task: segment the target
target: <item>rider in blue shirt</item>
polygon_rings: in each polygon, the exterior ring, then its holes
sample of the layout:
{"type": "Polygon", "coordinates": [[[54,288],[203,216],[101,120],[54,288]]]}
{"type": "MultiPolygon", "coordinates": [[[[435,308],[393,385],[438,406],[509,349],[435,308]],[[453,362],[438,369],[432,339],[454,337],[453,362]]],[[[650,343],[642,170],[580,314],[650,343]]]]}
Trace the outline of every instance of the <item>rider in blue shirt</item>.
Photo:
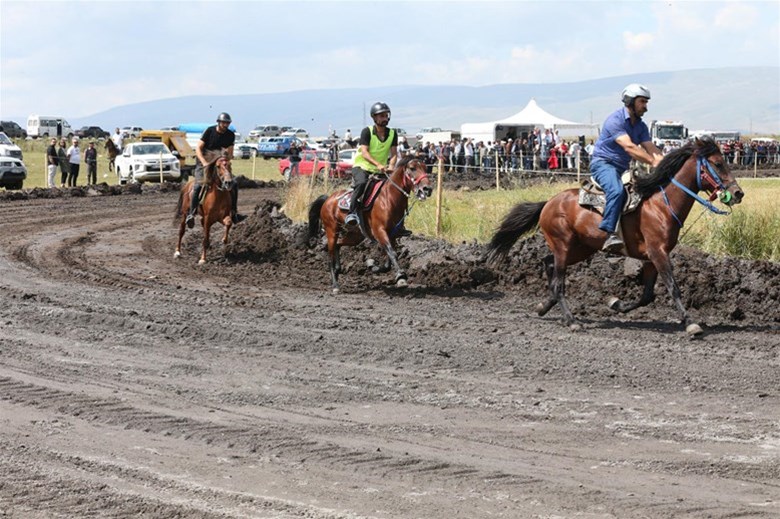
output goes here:
{"type": "Polygon", "coordinates": [[[631,160],[637,160],[655,167],[662,158],[662,152],[653,144],[646,124],[642,121],[642,117],[647,111],[650,92],[646,87],[638,84],[630,84],[623,90],[622,99],[624,106],[608,116],[604,123],[593,152],[590,170],[592,176],[605,192],[606,200],[602,222],[598,227],[608,235],[602,249],[609,252],[618,253],[623,249],[623,242],[616,232],[625,199],[625,193],[621,179],[622,173],[629,168],[631,160]]]}

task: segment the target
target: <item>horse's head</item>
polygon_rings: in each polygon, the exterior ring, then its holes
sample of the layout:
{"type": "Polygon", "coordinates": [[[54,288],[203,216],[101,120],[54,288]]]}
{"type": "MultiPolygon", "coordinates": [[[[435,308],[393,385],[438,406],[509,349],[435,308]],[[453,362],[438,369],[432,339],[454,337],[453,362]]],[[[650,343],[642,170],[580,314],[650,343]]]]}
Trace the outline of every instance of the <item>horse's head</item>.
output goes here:
{"type": "Polygon", "coordinates": [[[404,167],[404,188],[410,191],[414,190],[414,194],[420,200],[424,200],[432,195],[432,190],[425,163],[420,159],[412,158],[404,161],[398,165],[404,167]]]}
{"type": "Polygon", "coordinates": [[[222,152],[217,154],[207,165],[205,169],[205,175],[208,180],[216,184],[219,189],[224,190],[231,190],[235,184],[235,180],[232,173],[232,164],[226,153],[222,152]]]}
{"type": "Polygon", "coordinates": [[[729,206],[740,203],[744,195],[729,167],[717,143],[710,139],[697,139],[695,143],[697,162],[697,186],[711,195],[710,200],[717,198],[723,203],[729,206]]]}

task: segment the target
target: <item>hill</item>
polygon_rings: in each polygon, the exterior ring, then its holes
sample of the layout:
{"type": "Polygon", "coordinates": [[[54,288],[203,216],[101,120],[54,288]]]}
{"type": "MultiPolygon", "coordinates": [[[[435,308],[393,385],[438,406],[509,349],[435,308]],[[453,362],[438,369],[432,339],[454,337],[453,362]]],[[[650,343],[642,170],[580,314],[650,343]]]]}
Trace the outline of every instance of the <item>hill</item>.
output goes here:
{"type": "Polygon", "coordinates": [[[632,82],[641,82],[651,89],[653,97],[646,119],[676,119],[685,121],[690,129],[726,129],[752,133],[780,134],[780,67],[736,67],[651,73],[612,77],[580,82],[540,84],[504,84],[475,87],[443,85],[437,86],[400,85],[377,88],[343,89],[315,89],[291,92],[248,95],[191,96],[158,100],[121,106],[85,117],[68,118],[74,127],[96,124],[108,129],[129,124],[155,128],[190,122],[212,121],[221,110],[231,113],[237,128],[244,135],[257,124],[281,124],[305,128],[313,135],[325,135],[331,128],[341,134],[349,127],[353,133],[368,122],[367,110],[377,99],[387,102],[393,110],[392,125],[413,132],[426,125],[459,130],[462,123],[488,121],[510,116],[522,109],[532,97],[547,111],[567,120],[601,123],[608,114],[619,106],[619,95],[625,85],[632,82]]]}

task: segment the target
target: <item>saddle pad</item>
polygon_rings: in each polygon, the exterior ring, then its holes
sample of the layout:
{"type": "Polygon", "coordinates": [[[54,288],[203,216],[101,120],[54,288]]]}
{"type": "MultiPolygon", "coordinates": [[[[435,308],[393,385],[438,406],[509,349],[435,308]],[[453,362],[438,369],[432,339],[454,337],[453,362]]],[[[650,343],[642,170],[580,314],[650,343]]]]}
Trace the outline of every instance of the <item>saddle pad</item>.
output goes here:
{"type": "MultiPolygon", "coordinates": [[[[582,182],[578,196],[578,202],[580,206],[592,208],[602,214],[605,204],[605,196],[603,191],[593,179],[587,179],[582,182]]],[[[633,211],[638,207],[642,200],[639,194],[633,191],[631,184],[623,185],[627,195],[625,204],[621,214],[625,214],[633,211]]]]}
{"type": "MultiPolygon", "coordinates": [[[[364,194],[363,207],[364,210],[368,210],[372,205],[385,182],[384,180],[370,180],[368,185],[364,194]]],[[[351,198],[354,189],[350,189],[340,196],[338,200],[338,208],[343,211],[348,211],[349,209],[351,198]]]]}

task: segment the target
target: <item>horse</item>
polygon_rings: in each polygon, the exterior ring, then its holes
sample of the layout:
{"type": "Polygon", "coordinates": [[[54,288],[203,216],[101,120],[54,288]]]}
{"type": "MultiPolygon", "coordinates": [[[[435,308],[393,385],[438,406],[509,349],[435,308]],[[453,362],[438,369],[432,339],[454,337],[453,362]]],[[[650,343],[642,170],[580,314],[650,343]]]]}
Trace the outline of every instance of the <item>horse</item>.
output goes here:
{"type": "MultiPolygon", "coordinates": [[[[623,314],[654,301],[654,287],[659,273],[676,306],[687,333],[695,337],[702,333],[702,328],[691,320],[681,300],[680,289],[675,281],[669,256],[678,241],[680,230],[695,201],[720,214],[728,214],[710,204],[717,197],[729,207],[741,202],[744,194],[731,172],[717,144],[710,139],[691,142],[667,155],[649,175],[636,181],[636,189],[642,200],[637,210],[624,214],[621,218],[625,255],[644,261],[641,276],[644,287],[641,297],[633,302],[624,302],[615,297],[608,299],[608,308],[623,314]],[[701,190],[711,194],[708,201],[698,195],[701,190]]],[[[549,299],[535,308],[539,316],[543,316],[557,303],[563,315],[563,323],[574,329],[580,328],[568,307],[565,296],[565,268],[587,259],[600,249],[605,240],[605,233],[598,229],[602,216],[591,208],[581,207],[578,202],[578,189],[569,189],[544,202],[518,204],[506,216],[489,244],[487,260],[494,264],[505,258],[514,243],[523,234],[539,225],[552,255],[543,259],[548,281],[549,299]]]]}
{"type": "MultiPolygon", "coordinates": [[[[339,293],[338,275],[341,271],[340,247],[360,244],[365,238],[377,241],[387,254],[388,260],[383,268],[374,268],[375,273],[389,270],[391,264],[395,271],[395,282],[398,287],[407,287],[407,276],[400,266],[395,251],[397,245],[395,234],[401,226],[406,214],[409,199],[414,195],[421,201],[429,197],[432,192],[424,162],[411,156],[399,161],[381,188],[369,209],[362,204],[361,225],[351,229],[344,227],[347,210],[339,207],[339,199],[343,197],[348,201],[351,191],[340,190],[330,195],[322,195],[311,204],[309,211],[308,236],[309,240],[318,237],[321,225],[326,233],[333,293],[339,293]]],[[[370,184],[366,189],[364,197],[368,198],[372,189],[370,184]]]]}
{"type": "MultiPolygon", "coordinates": [[[[208,162],[204,168],[204,187],[201,191],[201,202],[197,212],[201,215],[203,231],[202,252],[198,263],[203,265],[206,261],[206,254],[210,244],[210,227],[217,222],[221,222],[225,228],[224,235],[222,241],[223,245],[227,243],[230,230],[232,226],[231,209],[231,190],[235,182],[232,172],[231,162],[224,153],[213,152],[205,156],[208,162]]],[[[181,189],[177,206],[175,211],[174,222],[179,224],[178,238],[174,258],[181,258],[181,247],[182,239],[186,231],[186,218],[190,205],[195,179],[190,179],[181,189]]]]}
{"type": "Polygon", "coordinates": [[[120,151],[115,144],[110,138],[106,140],[105,145],[106,153],[107,151],[109,172],[114,173],[115,169],[115,160],[120,151]]]}

